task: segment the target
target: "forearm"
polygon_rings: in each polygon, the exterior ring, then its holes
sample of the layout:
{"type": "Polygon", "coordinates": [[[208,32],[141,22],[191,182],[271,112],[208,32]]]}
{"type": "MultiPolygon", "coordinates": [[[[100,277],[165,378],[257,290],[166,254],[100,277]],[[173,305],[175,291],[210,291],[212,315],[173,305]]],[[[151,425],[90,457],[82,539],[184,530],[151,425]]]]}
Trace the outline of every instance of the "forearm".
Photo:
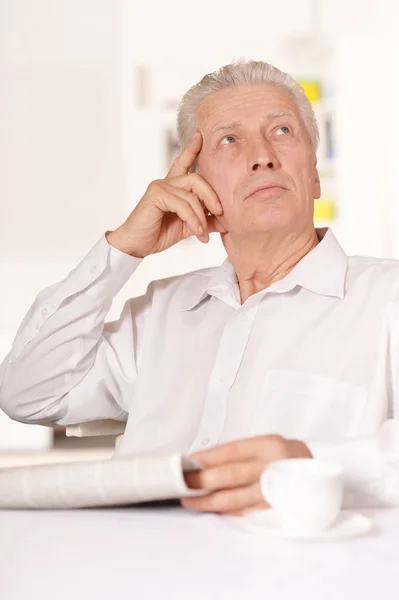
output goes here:
{"type": "Polygon", "coordinates": [[[64,280],[40,293],[25,318],[17,334],[11,351],[0,367],[0,406],[11,418],[27,422],[51,422],[61,420],[67,410],[69,392],[82,381],[93,366],[104,326],[104,321],[114,297],[138,265],[138,261],[111,248],[104,238],[100,240],[80,264],[64,280]]]}

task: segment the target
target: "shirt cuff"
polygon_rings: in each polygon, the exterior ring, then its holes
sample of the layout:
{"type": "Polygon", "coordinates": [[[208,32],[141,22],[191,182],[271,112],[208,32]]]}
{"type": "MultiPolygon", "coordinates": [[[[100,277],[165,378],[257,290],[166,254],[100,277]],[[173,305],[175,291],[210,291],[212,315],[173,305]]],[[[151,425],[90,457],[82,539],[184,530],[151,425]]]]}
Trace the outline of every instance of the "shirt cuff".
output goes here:
{"type": "Polygon", "coordinates": [[[57,307],[62,300],[84,290],[88,296],[105,301],[113,299],[126,283],[141,263],[143,259],[133,257],[117,249],[109,244],[104,234],[86,256],[58,287],[51,299],[51,305],[57,307]]]}

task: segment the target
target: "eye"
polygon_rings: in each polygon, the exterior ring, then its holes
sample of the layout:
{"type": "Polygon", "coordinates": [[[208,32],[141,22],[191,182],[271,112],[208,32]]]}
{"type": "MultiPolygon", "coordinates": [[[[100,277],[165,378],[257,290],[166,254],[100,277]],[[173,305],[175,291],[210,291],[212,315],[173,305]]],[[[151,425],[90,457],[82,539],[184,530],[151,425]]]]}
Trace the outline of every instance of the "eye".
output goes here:
{"type": "Polygon", "coordinates": [[[227,135],[221,140],[220,144],[223,145],[229,145],[237,140],[236,139],[233,135],[227,135]]]}
{"type": "Polygon", "coordinates": [[[276,131],[277,135],[286,135],[290,133],[291,133],[291,129],[287,126],[280,126],[276,131]]]}

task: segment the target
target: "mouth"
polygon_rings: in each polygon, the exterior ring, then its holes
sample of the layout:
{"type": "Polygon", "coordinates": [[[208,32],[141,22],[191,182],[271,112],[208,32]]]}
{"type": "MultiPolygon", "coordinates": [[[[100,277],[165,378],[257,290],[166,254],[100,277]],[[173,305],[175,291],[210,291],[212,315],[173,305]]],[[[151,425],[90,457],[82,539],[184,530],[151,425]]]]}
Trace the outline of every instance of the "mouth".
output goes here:
{"type": "Polygon", "coordinates": [[[265,197],[267,198],[280,196],[287,188],[277,183],[269,183],[258,187],[253,190],[246,198],[247,199],[259,197],[265,197]]]}

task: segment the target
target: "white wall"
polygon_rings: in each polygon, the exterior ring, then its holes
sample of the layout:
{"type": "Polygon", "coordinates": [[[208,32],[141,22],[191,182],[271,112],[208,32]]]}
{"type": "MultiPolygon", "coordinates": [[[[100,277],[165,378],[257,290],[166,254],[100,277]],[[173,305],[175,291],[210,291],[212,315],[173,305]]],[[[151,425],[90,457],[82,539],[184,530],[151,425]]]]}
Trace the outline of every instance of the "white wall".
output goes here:
{"type": "MultiPolygon", "coordinates": [[[[223,55],[229,60],[240,55],[243,48],[255,47],[273,51],[274,45],[294,36],[302,36],[311,33],[314,23],[318,24],[320,36],[332,39],[350,37],[377,36],[384,33],[395,9],[395,0],[278,0],[254,0],[250,3],[238,2],[234,4],[229,0],[203,0],[199,3],[188,6],[186,0],[171,0],[167,3],[155,2],[131,2],[127,0],[125,9],[130,12],[131,28],[131,47],[137,60],[157,62],[178,57],[180,61],[204,58],[214,66],[223,55]]],[[[269,56],[264,56],[264,60],[269,60],[269,56]]]]}
{"type": "Polygon", "coordinates": [[[12,328],[37,289],[64,275],[91,246],[106,228],[113,228],[125,215],[126,195],[122,164],[122,151],[120,29],[120,16],[117,0],[0,0],[0,131],[0,166],[2,173],[0,179],[1,214],[0,225],[0,278],[9,293],[0,299],[0,328],[12,328]]]}
{"type": "Polygon", "coordinates": [[[387,39],[376,41],[363,38],[347,40],[339,45],[337,53],[337,75],[338,90],[336,102],[339,146],[338,151],[338,218],[334,229],[348,254],[364,254],[399,258],[399,246],[395,240],[399,231],[398,208],[398,195],[392,183],[392,176],[395,169],[392,160],[392,141],[398,136],[399,128],[394,128],[393,86],[396,79],[397,66],[394,70],[393,58],[394,45],[387,39]]]}

